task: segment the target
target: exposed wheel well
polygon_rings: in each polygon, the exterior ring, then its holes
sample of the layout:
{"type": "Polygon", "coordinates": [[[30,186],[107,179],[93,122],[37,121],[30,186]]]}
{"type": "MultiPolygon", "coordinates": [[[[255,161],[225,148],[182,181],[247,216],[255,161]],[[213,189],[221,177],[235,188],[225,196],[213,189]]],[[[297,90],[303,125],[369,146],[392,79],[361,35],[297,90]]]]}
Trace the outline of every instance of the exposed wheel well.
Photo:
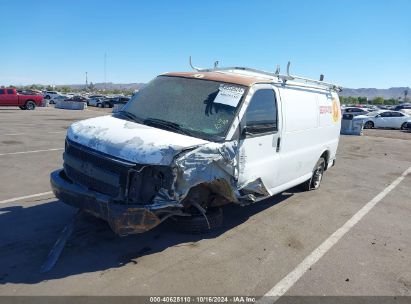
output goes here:
{"type": "Polygon", "coordinates": [[[327,149],[326,151],[324,151],[320,157],[320,158],[324,158],[325,162],[325,170],[327,170],[328,166],[329,159],[330,155],[330,153],[327,149]]]}
{"type": "Polygon", "coordinates": [[[193,187],[189,191],[186,197],[182,202],[185,207],[189,207],[191,205],[191,201],[194,201],[198,203],[203,207],[217,207],[225,205],[237,200],[232,190],[227,181],[223,179],[219,179],[211,182],[204,182],[193,187]]]}

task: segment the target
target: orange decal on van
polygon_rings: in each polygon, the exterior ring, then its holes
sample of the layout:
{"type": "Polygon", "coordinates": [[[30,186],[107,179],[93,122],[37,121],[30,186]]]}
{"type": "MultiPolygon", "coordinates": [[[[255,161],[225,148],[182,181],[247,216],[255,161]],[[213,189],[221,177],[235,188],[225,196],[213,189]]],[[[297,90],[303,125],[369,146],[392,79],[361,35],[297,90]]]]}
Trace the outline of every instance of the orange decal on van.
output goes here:
{"type": "Polygon", "coordinates": [[[334,97],[332,104],[332,117],[334,122],[337,122],[340,118],[340,110],[338,106],[337,100],[334,97]]]}

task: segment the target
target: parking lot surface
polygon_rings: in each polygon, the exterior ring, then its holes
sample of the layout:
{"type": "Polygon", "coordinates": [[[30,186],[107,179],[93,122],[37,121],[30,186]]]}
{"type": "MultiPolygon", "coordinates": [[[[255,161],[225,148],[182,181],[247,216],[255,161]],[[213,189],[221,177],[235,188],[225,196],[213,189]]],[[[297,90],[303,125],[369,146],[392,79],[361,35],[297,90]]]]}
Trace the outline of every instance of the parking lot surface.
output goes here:
{"type": "Polygon", "coordinates": [[[105,222],[85,215],[81,217],[56,266],[48,273],[40,274],[40,268],[61,231],[74,213],[74,209],[56,200],[50,190],[48,173],[62,166],[62,156],[66,128],[75,121],[107,114],[103,111],[75,111],[39,108],[34,111],[25,111],[9,108],[0,108],[0,295],[248,295],[261,296],[272,290],[289,275],[294,280],[285,282],[285,295],[411,295],[411,174],[404,174],[411,166],[411,134],[397,130],[366,130],[364,136],[341,136],[336,166],[327,171],[321,189],[310,192],[302,192],[295,188],[259,203],[245,207],[231,206],[224,207],[225,223],[223,229],[204,235],[185,235],[174,232],[166,222],[146,233],[121,238],[115,235],[105,222]],[[299,265],[314,253],[367,204],[376,201],[376,195],[378,200],[341,238],[303,272],[299,265]]]}

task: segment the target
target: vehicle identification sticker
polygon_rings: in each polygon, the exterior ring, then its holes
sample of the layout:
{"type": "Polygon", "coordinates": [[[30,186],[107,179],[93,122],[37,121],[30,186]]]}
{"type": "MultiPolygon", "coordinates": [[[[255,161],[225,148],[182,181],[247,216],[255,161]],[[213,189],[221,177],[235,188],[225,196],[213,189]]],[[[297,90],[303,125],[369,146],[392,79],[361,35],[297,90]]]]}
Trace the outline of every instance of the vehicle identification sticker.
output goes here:
{"type": "Polygon", "coordinates": [[[229,106],[236,107],[245,91],[244,88],[233,85],[225,84],[221,84],[219,88],[219,92],[214,101],[214,103],[224,104],[229,106]]]}

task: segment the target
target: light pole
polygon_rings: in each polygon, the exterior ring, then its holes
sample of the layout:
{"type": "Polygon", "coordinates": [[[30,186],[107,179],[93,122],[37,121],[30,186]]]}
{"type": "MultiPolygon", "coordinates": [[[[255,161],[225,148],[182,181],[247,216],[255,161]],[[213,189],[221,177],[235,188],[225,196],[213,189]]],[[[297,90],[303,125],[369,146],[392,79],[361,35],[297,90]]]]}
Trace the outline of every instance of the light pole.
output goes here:
{"type": "Polygon", "coordinates": [[[85,72],[86,80],[86,85],[85,89],[87,92],[88,88],[88,79],[87,77],[88,75],[87,76],[88,72],[85,72]]]}
{"type": "Polygon", "coordinates": [[[108,89],[107,88],[107,77],[106,73],[107,63],[107,54],[105,51],[104,56],[104,90],[108,89]]]}

